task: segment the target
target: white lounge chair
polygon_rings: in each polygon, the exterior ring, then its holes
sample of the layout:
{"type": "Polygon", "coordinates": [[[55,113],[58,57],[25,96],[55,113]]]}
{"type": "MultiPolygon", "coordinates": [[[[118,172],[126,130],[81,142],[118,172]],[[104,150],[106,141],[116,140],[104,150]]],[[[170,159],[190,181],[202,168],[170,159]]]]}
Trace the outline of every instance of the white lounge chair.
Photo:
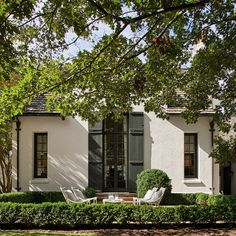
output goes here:
{"type": "Polygon", "coordinates": [[[164,195],[166,188],[161,187],[158,191],[156,191],[152,194],[151,198],[146,200],[147,199],[140,199],[137,201],[137,205],[142,205],[140,204],[145,203],[156,206],[160,205],[160,203],[164,195]]]}
{"type": "Polygon", "coordinates": [[[68,189],[64,187],[60,187],[60,189],[67,203],[88,203],[90,204],[92,202],[91,199],[83,199],[77,198],[73,191],[70,189],[68,189]]]}
{"type": "Polygon", "coordinates": [[[83,201],[87,201],[91,203],[97,203],[97,197],[85,198],[85,197],[80,189],[75,187],[72,187],[72,190],[77,199],[83,201]]]}
{"type": "Polygon", "coordinates": [[[64,187],[60,187],[60,189],[67,203],[76,202],[78,202],[77,199],[72,191],[73,190],[68,189],[64,187]]]}
{"type": "Polygon", "coordinates": [[[162,187],[155,193],[154,193],[152,197],[148,203],[149,204],[156,206],[160,205],[162,199],[163,199],[166,189],[167,188],[162,187]]]}
{"type": "Polygon", "coordinates": [[[152,196],[152,195],[159,189],[155,187],[153,188],[148,190],[143,198],[139,198],[135,197],[133,199],[133,204],[135,205],[139,205],[139,202],[142,201],[146,201],[150,200],[152,196]]]}

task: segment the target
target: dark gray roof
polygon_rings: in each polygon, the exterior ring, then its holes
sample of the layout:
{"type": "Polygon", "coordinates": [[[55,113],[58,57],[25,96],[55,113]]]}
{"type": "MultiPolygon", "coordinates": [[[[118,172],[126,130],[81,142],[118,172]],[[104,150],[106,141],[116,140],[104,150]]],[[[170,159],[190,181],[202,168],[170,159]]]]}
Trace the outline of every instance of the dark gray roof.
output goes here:
{"type": "Polygon", "coordinates": [[[24,111],[23,115],[60,115],[60,113],[56,111],[48,111],[46,108],[46,96],[48,95],[39,95],[38,97],[33,99],[31,104],[25,107],[25,111],[24,111]]]}

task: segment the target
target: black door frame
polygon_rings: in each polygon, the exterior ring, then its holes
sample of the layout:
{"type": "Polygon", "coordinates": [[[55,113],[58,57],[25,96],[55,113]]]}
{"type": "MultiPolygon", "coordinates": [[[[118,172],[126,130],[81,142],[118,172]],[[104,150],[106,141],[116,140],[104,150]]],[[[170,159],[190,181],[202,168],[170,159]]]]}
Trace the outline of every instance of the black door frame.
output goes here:
{"type": "Polygon", "coordinates": [[[128,123],[129,118],[128,114],[124,114],[125,118],[126,117],[125,121],[126,119],[127,130],[122,132],[113,132],[105,131],[105,121],[104,119],[102,125],[104,126],[102,127],[103,133],[102,131],[103,137],[103,191],[108,192],[116,192],[118,191],[123,192],[128,191],[129,187],[128,177],[129,173],[129,165],[128,167],[129,159],[129,137],[128,133],[129,127],[129,121],[128,123]],[[126,135],[127,143],[127,149],[126,151],[127,159],[125,164],[127,168],[126,173],[126,184],[125,188],[119,188],[117,187],[118,183],[118,176],[117,163],[118,161],[117,152],[115,156],[115,161],[114,180],[114,188],[109,188],[105,186],[105,145],[105,136],[107,135],[112,135],[117,137],[119,135],[126,135]]]}

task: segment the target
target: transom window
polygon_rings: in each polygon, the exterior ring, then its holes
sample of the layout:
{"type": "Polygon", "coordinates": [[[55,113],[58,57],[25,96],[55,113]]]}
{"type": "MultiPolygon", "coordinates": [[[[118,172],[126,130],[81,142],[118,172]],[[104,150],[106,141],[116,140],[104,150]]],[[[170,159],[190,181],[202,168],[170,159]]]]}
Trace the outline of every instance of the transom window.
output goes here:
{"type": "Polygon", "coordinates": [[[47,163],[48,145],[48,137],[47,133],[35,133],[34,136],[34,178],[47,178],[47,163]]]}
{"type": "Polygon", "coordinates": [[[196,178],[198,177],[197,172],[198,172],[197,163],[197,134],[185,134],[184,137],[184,177],[187,178],[196,178]]]}

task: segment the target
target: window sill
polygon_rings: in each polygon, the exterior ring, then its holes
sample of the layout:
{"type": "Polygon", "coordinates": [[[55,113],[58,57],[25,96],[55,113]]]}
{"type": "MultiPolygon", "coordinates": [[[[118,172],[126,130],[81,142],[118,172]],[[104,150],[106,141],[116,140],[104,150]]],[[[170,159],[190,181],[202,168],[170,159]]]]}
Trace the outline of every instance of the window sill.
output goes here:
{"type": "Polygon", "coordinates": [[[198,179],[184,179],[182,182],[182,183],[187,184],[202,184],[202,181],[198,179]]]}
{"type": "Polygon", "coordinates": [[[45,184],[49,183],[49,179],[47,178],[35,178],[37,179],[32,179],[30,182],[30,184],[45,184]]]}

